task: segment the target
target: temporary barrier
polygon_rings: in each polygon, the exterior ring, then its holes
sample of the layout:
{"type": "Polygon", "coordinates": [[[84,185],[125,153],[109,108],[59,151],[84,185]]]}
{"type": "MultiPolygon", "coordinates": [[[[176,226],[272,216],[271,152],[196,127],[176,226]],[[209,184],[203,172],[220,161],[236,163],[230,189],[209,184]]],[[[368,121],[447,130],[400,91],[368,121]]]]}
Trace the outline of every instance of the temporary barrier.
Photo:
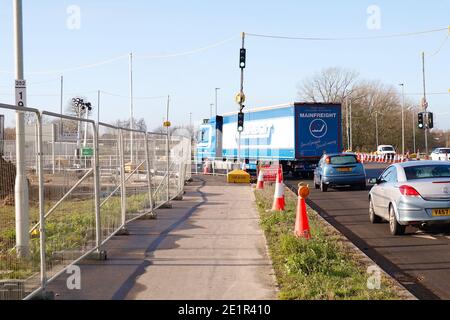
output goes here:
{"type": "Polygon", "coordinates": [[[0,104],[0,108],[5,115],[6,124],[13,122],[15,112],[27,113],[22,156],[25,160],[18,164],[15,144],[9,144],[7,154],[0,156],[0,170],[2,178],[0,184],[0,300],[30,299],[38,296],[45,297],[48,285],[72,265],[87,257],[105,259],[104,244],[113,236],[124,230],[129,222],[147,215],[154,215],[154,210],[177,198],[183,193],[185,181],[191,178],[191,139],[182,137],[175,137],[118,127],[85,119],[8,105],[0,104]],[[17,169],[23,168],[26,176],[25,190],[15,197],[14,190],[17,169]]]}

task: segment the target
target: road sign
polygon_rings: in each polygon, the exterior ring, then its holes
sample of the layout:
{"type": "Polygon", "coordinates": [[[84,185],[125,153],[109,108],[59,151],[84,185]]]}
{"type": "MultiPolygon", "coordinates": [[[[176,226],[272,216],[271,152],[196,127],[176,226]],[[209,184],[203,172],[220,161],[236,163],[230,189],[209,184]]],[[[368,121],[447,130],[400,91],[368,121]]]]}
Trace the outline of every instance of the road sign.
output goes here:
{"type": "Polygon", "coordinates": [[[171,122],[169,121],[165,121],[163,125],[165,126],[163,127],[171,127],[171,122]]]}
{"type": "Polygon", "coordinates": [[[61,133],[58,133],[57,140],[56,142],[77,142],[78,138],[78,134],[75,132],[65,132],[61,133]]]}
{"type": "Polygon", "coordinates": [[[238,104],[245,103],[246,99],[246,98],[245,94],[241,93],[238,93],[235,98],[236,103],[238,104]]]}
{"type": "Polygon", "coordinates": [[[92,157],[94,155],[94,151],[93,148],[82,148],[82,156],[85,157],[92,157]]]}
{"type": "Polygon", "coordinates": [[[26,80],[16,80],[15,83],[16,103],[17,106],[20,107],[26,107],[26,80]]]}

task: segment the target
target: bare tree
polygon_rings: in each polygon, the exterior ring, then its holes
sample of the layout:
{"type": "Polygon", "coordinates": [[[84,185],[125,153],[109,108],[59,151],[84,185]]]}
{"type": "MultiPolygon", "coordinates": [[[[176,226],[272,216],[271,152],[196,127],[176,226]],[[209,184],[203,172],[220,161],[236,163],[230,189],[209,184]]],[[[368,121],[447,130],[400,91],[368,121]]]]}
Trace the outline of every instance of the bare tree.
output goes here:
{"type": "Polygon", "coordinates": [[[309,102],[340,103],[341,103],[345,100],[347,96],[351,95],[353,91],[353,87],[359,75],[357,72],[351,70],[335,67],[325,69],[311,77],[304,80],[299,87],[298,94],[300,99],[309,102]]]}
{"type": "MultiPolygon", "coordinates": [[[[133,127],[135,130],[144,131],[146,132],[147,130],[147,126],[144,118],[140,118],[142,119],[133,119],[133,127]]],[[[116,120],[114,124],[115,126],[123,128],[130,128],[130,121],[129,119],[127,120],[116,120]]]]}

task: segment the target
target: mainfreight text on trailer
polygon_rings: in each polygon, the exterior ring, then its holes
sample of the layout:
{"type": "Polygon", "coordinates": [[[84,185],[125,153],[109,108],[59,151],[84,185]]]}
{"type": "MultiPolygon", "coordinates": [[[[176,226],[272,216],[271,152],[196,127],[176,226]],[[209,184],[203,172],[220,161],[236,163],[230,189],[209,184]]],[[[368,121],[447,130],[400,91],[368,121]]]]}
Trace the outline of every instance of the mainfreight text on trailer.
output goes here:
{"type": "MultiPolygon", "coordinates": [[[[342,151],[342,109],[340,104],[296,103],[283,105],[245,110],[245,126],[241,136],[241,158],[254,170],[260,162],[280,162],[283,166],[285,172],[291,172],[295,174],[311,174],[317,166],[318,161],[324,153],[336,153],[342,151]]],[[[199,161],[210,159],[237,159],[239,136],[237,129],[237,112],[215,117],[200,127],[198,141],[197,154],[199,161]]]]}

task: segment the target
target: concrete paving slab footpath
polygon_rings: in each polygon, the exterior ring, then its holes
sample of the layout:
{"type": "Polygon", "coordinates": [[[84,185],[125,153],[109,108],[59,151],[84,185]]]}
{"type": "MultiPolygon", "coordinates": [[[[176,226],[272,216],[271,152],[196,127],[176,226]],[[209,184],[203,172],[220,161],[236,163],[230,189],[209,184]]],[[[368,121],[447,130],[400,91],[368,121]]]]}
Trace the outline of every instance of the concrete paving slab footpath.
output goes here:
{"type": "Polygon", "coordinates": [[[138,220],[128,226],[130,236],[115,237],[104,246],[108,253],[108,261],[88,261],[80,263],[81,273],[81,290],[69,290],[67,286],[68,274],[62,275],[52,283],[49,289],[57,294],[57,299],[72,300],[219,300],[269,300],[277,298],[277,286],[271,261],[268,255],[265,238],[259,224],[259,215],[256,208],[252,189],[247,185],[227,185],[224,177],[208,177],[198,176],[186,188],[186,193],[183,201],[173,202],[173,209],[158,210],[158,220],[138,220]]]}

